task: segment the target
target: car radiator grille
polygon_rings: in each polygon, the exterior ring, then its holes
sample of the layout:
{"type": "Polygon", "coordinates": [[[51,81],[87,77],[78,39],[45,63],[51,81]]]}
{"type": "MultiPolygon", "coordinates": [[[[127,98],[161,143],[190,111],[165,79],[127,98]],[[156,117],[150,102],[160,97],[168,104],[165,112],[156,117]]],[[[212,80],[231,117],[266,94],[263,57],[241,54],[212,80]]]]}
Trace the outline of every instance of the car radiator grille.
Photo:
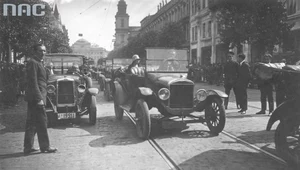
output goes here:
{"type": "Polygon", "coordinates": [[[171,85],[170,88],[170,92],[171,96],[170,97],[170,108],[192,108],[193,106],[193,85],[184,85],[180,84],[182,85],[171,85]]]}
{"type": "Polygon", "coordinates": [[[57,103],[60,104],[69,104],[74,103],[74,96],[73,81],[59,81],[58,84],[58,99],[57,103]]]}

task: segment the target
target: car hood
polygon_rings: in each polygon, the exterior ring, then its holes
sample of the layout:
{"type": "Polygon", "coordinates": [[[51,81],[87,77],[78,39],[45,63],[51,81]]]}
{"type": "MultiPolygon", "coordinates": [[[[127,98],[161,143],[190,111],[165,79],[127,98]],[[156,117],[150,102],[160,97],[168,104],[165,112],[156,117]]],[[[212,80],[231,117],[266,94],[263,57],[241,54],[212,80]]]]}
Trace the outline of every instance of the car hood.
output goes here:
{"type": "Polygon", "coordinates": [[[59,80],[57,79],[72,79],[76,81],[79,81],[80,79],[80,77],[76,75],[50,75],[48,80],[48,84],[49,83],[59,80]]]}
{"type": "Polygon", "coordinates": [[[169,87],[171,84],[176,83],[182,83],[189,84],[193,85],[194,83],[194,82],[190,80],[185,78],[186,77],[181,74],[173,74],[157,73],[149,73],[148,76],[149,80],[157,84],[160,84],[166,87],[169,87]]]}

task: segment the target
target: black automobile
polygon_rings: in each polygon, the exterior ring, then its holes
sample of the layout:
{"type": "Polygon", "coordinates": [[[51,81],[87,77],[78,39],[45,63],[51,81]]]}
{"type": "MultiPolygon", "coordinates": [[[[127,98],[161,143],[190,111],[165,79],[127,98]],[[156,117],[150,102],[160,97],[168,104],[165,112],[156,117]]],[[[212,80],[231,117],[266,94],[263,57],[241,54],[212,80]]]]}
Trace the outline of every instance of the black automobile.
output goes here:
{"type": "Polygon", "coordinates": [[[141,67],[133,67],[130,71],[130,73],[123,71],[121,78],[115,79],[114,83],[115,85],[114,106],[116,118],[120,120],[123,118],[124,111],[135,113],[137,133],[140,138],[146,139],[149,137],[151,129],[151,122],[149,112],[150,108],[157,108],[159,112],[163,115],[163,120],[172,118],[173,117],[181,117],[179,118],[191,117],[198,122],[202,122],[204,119],[202,115],[191,114],[196,111],[199,112],[205,111],[205,120],[208,127],[212,133],[217,134],[221,132],[225,125],[225,111],[222,98],[228,97],[225,93],[217,90],[212,90],[198,89],[194,95],[194,82],[188,79],[187,80],[188,66],[188,52],[184,49],[146,48],[146,63],[145,68],[141,67]]]}
{"type": "Polygon", "coordinates": [[[76,123],[80,123],[80,117],[84,115],[89,115],[89,123],[93,126],[96,122],[97,113],[96,100],[96,96],[98,93],[98,88],[92,88],[92,81],[90,77],[84,74],[84,71],[80,70],[82,68],[84,56],[75,54],[47,54],[44,60],[46,64],[52,62],[54,67],[54,74],[50,75],[49,76],[47,88],[47,94],[46,111],[48,118],[48,122],[49,126],[54,126],[58,120],[69,119],[73,119],[76,123]]]}
{"type": "Polygon", "coordinates": [[[105,75],[104,84],[105,84],[104,93],[104,97],[107,101],[111,101],[113,97],[114,86],[113,82],[116,77],[118,77],[119,76],[114,73],[119,69],[123,69],[127,67],[131,64],[132,60],[127,58],[115,58],[110,61],[112,61],[111,65],[107,66],[107,70],[108,70],[105,75]]]}

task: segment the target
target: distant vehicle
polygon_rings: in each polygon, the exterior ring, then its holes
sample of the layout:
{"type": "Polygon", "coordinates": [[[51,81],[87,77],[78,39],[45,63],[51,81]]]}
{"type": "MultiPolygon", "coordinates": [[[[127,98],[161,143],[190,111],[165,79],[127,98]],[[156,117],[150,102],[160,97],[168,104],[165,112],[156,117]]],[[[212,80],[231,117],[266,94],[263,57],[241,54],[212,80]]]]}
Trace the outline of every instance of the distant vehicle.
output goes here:
{"type": "Polygon", "coordinates": [[[204,120],[202,116],[197,116],[190,114],[196,111],[198,112],[205,111],[205,120],[208,127],[212,133],[217,134],[221,132],[225,125],[225,110],[222,98],[228,97],[225,93],[217,90],[211,90],[199,89],[194,96],[194,82],[187,79],[188,67],[188,55],[187,50],[183,49],[173,50],[175,49],[155,48],[147,48],[146,51],[147,52],[145,68],[141,67],[133,67],[130,73],[126,73],[121,68],[117,74],[122,75],[114,81],[115,88],[114,99],[115,116],[119,121],[123,118],[124,111],[135,113],[136,127],[137,133],[140,138],[145,139],[149,138],[151,129],[151,122],[149,112],[150,109],[155,107],[164,116],[161,121],[175,117],[181,117],[179,118],[191,117],[200,123],[204,120]]]}
{"type": "Polygon", "coordinates": [[[52,62],[54,66],[54,74],[49,76],[49,79],[47,85],[47,94],[46,111],[48,118],[49,126],[54,126],[58,120],[67,119],[74,119],[78,124],[80,121],[80,117],[83,115],[89,115],[89,121],[92,126],[96,123],[97,106],[96,108],[96,96],[98,93],[98,88],[92,88],[92,82],[91,78],[84,74],[80,73],[79,68],[83,63],[84,56],[75,54],[46,54],[44,60],[46,64],[52,62]]]}

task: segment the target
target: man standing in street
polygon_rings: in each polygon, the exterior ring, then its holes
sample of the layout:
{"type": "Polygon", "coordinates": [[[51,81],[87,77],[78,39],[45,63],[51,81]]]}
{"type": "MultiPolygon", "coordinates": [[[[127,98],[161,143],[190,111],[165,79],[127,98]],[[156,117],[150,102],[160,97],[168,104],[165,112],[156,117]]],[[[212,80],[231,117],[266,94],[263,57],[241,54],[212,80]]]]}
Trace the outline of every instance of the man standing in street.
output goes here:
{"type": "Polygon", "coordinates": [[[26,92],[25,99],[28,103],[27,117],[26,122],[24,144],[24,154],[27,155],[38,150],[38,149],[33,148],[35,134],[37,133],[40,150],[43,154],[45,152],[50,153],[58,151],[56,148],[51,148],[49,143],[49,139],[47,129],[47,116],[45,110],[46,97],[47,93],[46,89],[47,85],[47,74],[45,69],[43,65],[43,58],[46,52],[45,46],[41,44],[36,44],[34,48],[35,55],[28,61],[27,66],[27,83],[28,81],[26,92]]]}
{"type": "MultiPolygon", "coordinates": [[[[267,79],[269,80],[259,80],[258,86],[260,90],[261,94],[261,99],[260,97],[261,105],[261,110],[255,114],[265,114],[266,108],[266,98],[268,98],[269,111],[269,115],[274,109],[274,106],[273,91],[272,79],[267,79]]],[[[271,54],[265,54],[264,57],[264,63],[269,64],[271,62],[271,58],[272,58],[271,54]]]]}
{"type": "Polygon", "coordinates": [[[238,75],[238,70],[239,66],[237,62],[233,61],[233,57],[234,53],[233,52],[229,52],[227,61],[224,67],[224,73],[225,77],[224,84],[225,92],[228,96],[228,98],[225,98],[224,104],[226,110],[228,107],[228,102],[231,89],[233,89],[236,99],[237,106],[238,106],[237,95],[236,91],[236,87],[235,87],[238,75]]]}
{"type": "Polygon", "coordinates": [[[250,66],[249,65],[245,60],[246,56],[243,54],[239,54],[238,57],[239,66],[238,71],[238,77],[236,85],[237,90],[238,94],[238,99],[241,109],[240,111],[237,111],[242,114],[246,114],[247,108],[247,88],[251,78],[250,66]]]}

